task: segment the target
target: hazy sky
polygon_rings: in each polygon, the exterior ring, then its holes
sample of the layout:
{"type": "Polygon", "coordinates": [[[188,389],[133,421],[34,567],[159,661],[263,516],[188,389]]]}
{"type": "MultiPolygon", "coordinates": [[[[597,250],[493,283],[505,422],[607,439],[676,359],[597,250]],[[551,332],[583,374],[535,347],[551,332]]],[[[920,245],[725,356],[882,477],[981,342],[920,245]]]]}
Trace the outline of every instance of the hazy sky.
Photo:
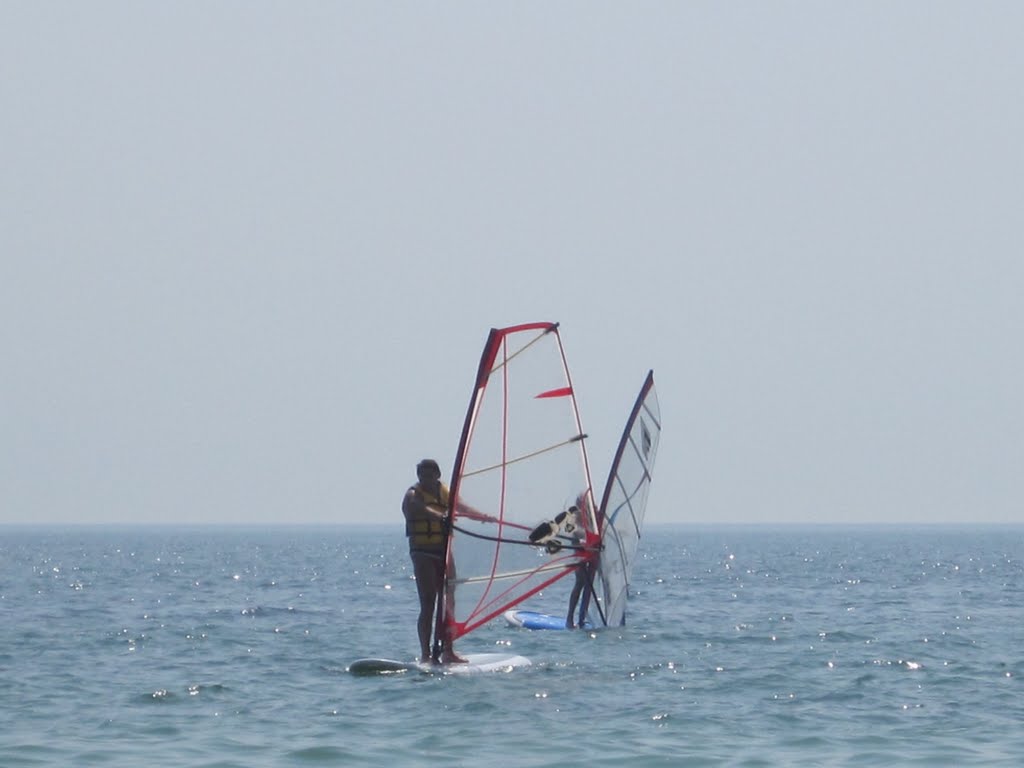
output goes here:
{"type": "Polygon", "coordinates": [[[665,426],[647,515],[650,522],[1024,522],[1024,218],[1024,4],[1017,2],[255,2],[0,2],[0,522],[394,522],[417,459],[434,455],[449,472],[481,348],[490,327],[537,320],[560,321],[599,488],[630,406],[648,368],[654,368],[665,426]]]}

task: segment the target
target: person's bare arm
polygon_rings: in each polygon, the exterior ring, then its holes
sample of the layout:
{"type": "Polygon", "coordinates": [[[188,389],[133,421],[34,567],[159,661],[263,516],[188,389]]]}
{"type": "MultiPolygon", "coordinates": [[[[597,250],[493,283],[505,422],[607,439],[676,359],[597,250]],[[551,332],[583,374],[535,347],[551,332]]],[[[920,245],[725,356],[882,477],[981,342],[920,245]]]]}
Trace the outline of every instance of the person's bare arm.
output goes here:
{"type": "Polygon", "coordinates": [[[457,505],[458,514],[463,517],[480,522],[493,523],[499,522],[496,517],[481,512],[465,502],[459,501],[457,505]]]}

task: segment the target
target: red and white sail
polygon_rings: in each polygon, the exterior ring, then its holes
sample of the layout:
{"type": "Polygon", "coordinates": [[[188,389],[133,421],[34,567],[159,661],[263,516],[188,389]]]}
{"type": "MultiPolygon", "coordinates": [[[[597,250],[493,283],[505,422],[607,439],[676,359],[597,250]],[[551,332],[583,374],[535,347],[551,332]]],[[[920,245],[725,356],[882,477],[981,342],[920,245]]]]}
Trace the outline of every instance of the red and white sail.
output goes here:
{"type": "Polygon", "coordinates": [[[442,597],[442,628],[453,640],[470,632],[569,575],[576,566],[592,561],[597,556],[598,528],[583,429],[557,323],[538,322],[491,330],[482,353],[450,482],[450,526],[446,588],[442,597]],[[586,503],[579,506],[575,531],[559,530],[558,516],[582,496],[586,503]],[[549,536],[542,541],[531,541],[530,534],[547,522],[549,536]]]}

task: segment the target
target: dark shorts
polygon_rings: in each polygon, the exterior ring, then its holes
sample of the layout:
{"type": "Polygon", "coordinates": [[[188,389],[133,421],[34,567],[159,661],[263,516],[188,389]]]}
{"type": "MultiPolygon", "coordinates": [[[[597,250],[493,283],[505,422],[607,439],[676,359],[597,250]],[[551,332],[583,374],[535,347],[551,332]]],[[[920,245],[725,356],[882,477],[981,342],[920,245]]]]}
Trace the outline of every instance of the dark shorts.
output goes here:
{"type": "Polygon", "coordinates": [[[415,560],[428,558],[432,560],[443,561],[443,552],[412,549],[409,553],[414,562],[415,560]]]}
{"type": "MultiPolygon", "coordinates": [[[[414,565],[426,566],[427,564],[433,565],[440,570],[443,568],[444,556],[443,552],[414,549],[409,553],[414,565]]],[[[448,578],[454,579],[456,575],[454,561],[450,561],[448,565],[448,578]]]]}

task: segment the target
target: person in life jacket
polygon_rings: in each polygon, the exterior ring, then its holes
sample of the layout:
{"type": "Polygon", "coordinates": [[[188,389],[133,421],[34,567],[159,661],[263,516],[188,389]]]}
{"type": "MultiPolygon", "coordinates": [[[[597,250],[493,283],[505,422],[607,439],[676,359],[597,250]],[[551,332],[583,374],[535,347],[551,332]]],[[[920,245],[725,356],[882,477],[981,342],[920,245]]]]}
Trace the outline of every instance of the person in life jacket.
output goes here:
{"type": "MultiPolygon", "coordinates": [[[[402,500],[402,509],[406,523],[406,531],[420,605],[417,626],[422,661],[431,660],[431,631],[434,624],[438,595],[444,584],[449,504],[449,489],[442,481],[439,464],[434,459],[423,459],[416,466],[418,482],[407,490],[402,500]]],[[[439,617],[435,634],[440,636],[441,655],[433,661],[444,663],[465,663],[464,659],[454,652],[451,641],[439,617]]],[[[465,504],[459,503],[459,514],[483,522],[497,522],[496,518],[484,514],[465,504]]],[[[454,579],[454,562],[448,559],[447,566],[450,578],[454,579]]],[[[447,598],[451,607],[453,596],[450,590],[447,598]]]]}

